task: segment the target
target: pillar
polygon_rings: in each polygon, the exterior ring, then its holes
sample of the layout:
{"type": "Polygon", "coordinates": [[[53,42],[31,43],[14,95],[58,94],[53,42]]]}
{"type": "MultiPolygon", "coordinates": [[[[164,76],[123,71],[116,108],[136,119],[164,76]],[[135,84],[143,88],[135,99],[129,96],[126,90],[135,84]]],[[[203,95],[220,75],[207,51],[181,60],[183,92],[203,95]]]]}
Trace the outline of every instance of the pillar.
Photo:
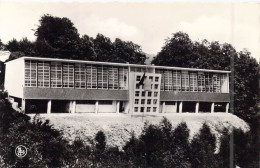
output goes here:
{"type": "Polygon", "coordinates": [[[212,102],[211,107],[211,113],[214,113],[214,106],[215,106],[214,102],[212,102]]]}
{"type": "Polygon", "coordinates": [[[176,114],[177,112],[177,102],[175,102],[174,111],[176,114]]]}
{"type": "Polygon", "coordinates": [[[165,102],[163,102],[162,107],[162,113],[166,113],[165,110],[165,102]]]}
{"type": "Polygon", "coordinates": [[[227,103],[226,106],[226,113],[228,113],[229,109],[229,103],[227,103]]]}
{"type": "Polygon", "coordinates": [[[47,107],[47,114],[51,114],[51,107],[52,101],[50,100],[48,100],[47,107]]]}
{"type": "Polygon", "coordinates": [[[76,101],[72,101],[72,110],[71,112],[73,115],[76,111],[76,101]]]}
{"type": "Polygon", "coordinates": [[[116,113],[119,113],[120,105],[120,101],[116,101],[116,113]]]}
{"type": "Polygon", "coordinates": [[[199,111],[199,102],[196,102],[195,113],[198,113],[199,111]]]}
{"type": "Polygon", "coordinates": [[[25,115],[25,109],[26,111],[25,106],[26,104],[24,103],[26,103],[24,98],[23,100],[22,98],[21,109],[22,111],[25,115]]]}
{"type": "Polygon", "coordinates": [[[97,115],[98,111],[98,101],[96,101],[95,106],[95,112],[97,115]]]}
{"type": "Polygon", "coordinates": [[[179,113],[182,113],[183,103],[184,102],[180,102],[179,105],[179,113]]]}

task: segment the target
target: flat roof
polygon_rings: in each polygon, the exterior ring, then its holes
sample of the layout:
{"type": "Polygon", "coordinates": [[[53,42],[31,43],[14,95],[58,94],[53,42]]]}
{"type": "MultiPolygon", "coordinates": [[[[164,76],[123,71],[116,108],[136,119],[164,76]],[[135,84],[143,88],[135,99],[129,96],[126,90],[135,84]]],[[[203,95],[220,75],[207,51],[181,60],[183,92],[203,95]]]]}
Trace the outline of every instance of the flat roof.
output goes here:
{"type": "MultiPolygon", "coordinates": [[[[84,63],[89,64],[104,65],[119,66],[130,67],[147,68],[165,69],[170,70],[178,70],[195,71],[208,72],[225,73],[231,73],[231,71],[218,70],[206,69],[189,68],[177,67],[164,66],[148,65],[134,64],[124,63],[106,62],[91,61],[81,60],[64,59],[56,58],[51,58],[37,57],[33,57],[25,56],[17,59],[16,60],[20,59],[29,60],[47,61],[61,62],[76,63],[84,63]]],[[[13,59],[12,61],[14,61],[13,59]]]]}

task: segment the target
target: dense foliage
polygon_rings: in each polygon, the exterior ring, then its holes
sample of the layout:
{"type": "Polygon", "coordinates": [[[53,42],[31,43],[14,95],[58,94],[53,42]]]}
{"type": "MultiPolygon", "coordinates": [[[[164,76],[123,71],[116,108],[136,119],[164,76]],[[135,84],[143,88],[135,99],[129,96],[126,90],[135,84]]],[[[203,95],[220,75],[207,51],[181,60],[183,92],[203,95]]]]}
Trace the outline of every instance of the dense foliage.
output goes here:
{"type": "Polygon", "coordinates": [[[9,60],[11,60],[25,55],[28,56],[35,56],[56,58],[78,59],[83,60],[104,61],[111,62],[117,62],[126,63],[124,62],[144,64],[146,57],[140,46],[130,41],[123,41],[117,38],[113,43],[107,36],[106,38],[103,34],[98,34],[95,39],[84,34],[81,38],[78,31],[72,22],[67,18],[61,18],[52,16],[47,14],[42,16],[39,21],[40,23],[38,27],[35,31],[36,41],[32,42],[25,38],[19,41],[13,39],[6,44],[5,48],[12,52],[9,60]]]}

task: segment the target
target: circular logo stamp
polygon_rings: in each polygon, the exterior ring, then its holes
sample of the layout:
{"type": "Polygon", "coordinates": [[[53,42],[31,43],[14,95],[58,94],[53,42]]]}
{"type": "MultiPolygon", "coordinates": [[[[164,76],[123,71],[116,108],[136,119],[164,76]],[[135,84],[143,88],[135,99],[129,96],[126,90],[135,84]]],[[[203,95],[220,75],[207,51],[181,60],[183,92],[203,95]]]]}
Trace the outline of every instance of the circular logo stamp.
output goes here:
{"type": "Polygon", "coordinates": [[[15,153],[17,157],[22,158],[26,156],[27,154],[27,148],[26,147],[22,145],[18,145],[15,150],[15,153]]]}

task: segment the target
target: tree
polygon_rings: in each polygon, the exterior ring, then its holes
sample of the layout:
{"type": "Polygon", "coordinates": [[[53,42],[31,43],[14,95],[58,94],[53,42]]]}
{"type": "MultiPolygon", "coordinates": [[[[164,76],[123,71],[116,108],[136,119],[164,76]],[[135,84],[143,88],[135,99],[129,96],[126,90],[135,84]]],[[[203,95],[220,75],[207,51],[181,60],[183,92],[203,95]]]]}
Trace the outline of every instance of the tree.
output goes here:
{"type": "Polygon", "coordinates": [[[47,14],[42,16],[40,20],[39,19],[40,24],[36,30],[35,32],[35,36],[37,36],[36,42],[38,54],[41,56],[57,58],[68,58],[77,59],[78,55],[78,51],[80,42],[80,39],[78,31],[74,26],[74,24],[67,18],[62,17],[64,18],[55,17],[47,14]],[[49,49],[47,53],[45,53],[45,51],[41,49],[41,47],[49,49]]]}
{"type": "Polygon", "coordinates": [[[214,135],[214,134],[211,133],[209,126],[204,123],[198,134],[194,136],[194,137],[191,143],[191,157],[190,157],[192,168],[217,168],[217,162],[216,158],[214,154],[216,146],[216,139],[214,135]]]}

